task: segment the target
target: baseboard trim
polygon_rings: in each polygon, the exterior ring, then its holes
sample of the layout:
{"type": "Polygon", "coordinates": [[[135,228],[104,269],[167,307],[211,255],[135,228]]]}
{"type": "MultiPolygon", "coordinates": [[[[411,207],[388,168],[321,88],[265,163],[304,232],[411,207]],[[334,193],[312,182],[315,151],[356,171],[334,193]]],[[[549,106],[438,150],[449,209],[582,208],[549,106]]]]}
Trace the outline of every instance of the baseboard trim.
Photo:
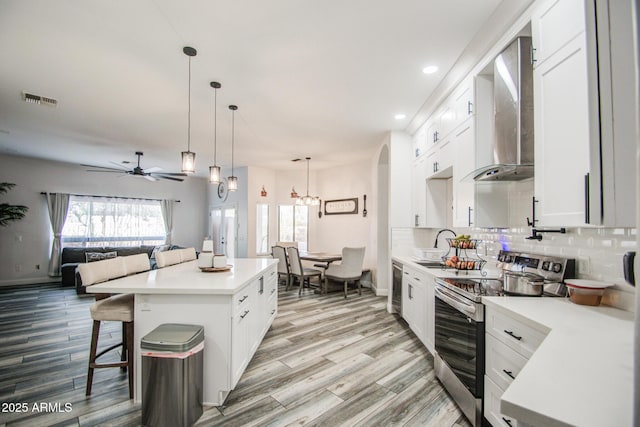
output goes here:
{"type": "Polygon", "coordinates": [[[61,278],[50,277],[48,276],[42,276],[44,277],[26,278],[22,279],[18,279],[0,280],[0,287],[4,287],[24,285],[38,284],[47,283],[60,283],[61,278]]]}

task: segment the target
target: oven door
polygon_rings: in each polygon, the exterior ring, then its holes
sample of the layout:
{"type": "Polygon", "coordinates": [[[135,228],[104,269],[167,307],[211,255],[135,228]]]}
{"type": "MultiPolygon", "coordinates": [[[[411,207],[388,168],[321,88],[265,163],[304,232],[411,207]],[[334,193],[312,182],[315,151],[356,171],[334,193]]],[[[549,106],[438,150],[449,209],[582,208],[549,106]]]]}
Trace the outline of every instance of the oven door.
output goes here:
{"type": "Polygon", "coordinates": [[[483,397],[484,380],[484,345],[485,337],[484,316],[482,304],[470,301],[445,288],[436,286],[435,311],[435,350],[440,357],[474,397],[479,398],[483,397]]]}

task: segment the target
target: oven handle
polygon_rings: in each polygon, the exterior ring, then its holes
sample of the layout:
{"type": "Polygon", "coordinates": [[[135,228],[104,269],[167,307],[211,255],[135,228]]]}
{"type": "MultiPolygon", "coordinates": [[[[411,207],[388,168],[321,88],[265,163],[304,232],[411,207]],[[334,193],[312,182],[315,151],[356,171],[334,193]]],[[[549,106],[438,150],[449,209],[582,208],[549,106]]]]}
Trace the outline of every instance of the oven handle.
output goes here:
{"type": "Polygon", "coordinates": [[[476,309],[475,305],[469,304],[460,300],[456,295],[440,287],[436,286],[435,291],[436,296],[448,304],[462,312],[470,316],[474,316],[476,309]]]}

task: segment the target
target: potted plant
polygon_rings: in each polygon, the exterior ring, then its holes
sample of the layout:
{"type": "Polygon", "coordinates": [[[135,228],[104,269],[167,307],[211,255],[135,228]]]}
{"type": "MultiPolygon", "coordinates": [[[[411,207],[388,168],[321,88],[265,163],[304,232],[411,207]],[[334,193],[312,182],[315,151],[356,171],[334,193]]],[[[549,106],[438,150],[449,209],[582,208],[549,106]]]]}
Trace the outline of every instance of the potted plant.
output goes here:
{"type": "MultiPolygon", "coordinates": [[[[16,221],[22,219],[25,215],[28,210],[28,206],[18,205],[12,205],[8,203],[0,203],[0,226],[6,226],[12,221],[16,221]]],[[[6,193],[16,185],[13,183],[2,182],[0,185],[0,194],[6,193]]]]}

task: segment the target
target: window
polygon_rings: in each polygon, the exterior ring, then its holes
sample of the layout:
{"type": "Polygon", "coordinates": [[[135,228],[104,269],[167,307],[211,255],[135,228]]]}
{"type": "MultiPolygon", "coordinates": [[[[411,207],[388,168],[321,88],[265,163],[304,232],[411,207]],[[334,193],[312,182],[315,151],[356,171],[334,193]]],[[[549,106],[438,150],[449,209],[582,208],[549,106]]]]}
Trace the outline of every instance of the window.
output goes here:
{"type": "Polygon", "coordinates": [[[62,233],[62,241],[64,246],[94,247],[109,246],[123,246],[154,245],[163,244],[165,240],[165,228],[160,203],[156,200],[148,200],[78,196],[72,196],[70,202],[66,220],[62,233]]]}
{"type": "Polygon", "coordinates": [[[256,255],[265,255],[270,253],[269,242],[269,204],[257,204],[256,219],[256,255]]]}
{"type": "Polygon", "coordinates": [[[298,241],[298,248],[302,251],[308,251],[308,206],[300,205],[279,205],[278,228],[278,241],[283,241],[287,242],[298,241]]]}

